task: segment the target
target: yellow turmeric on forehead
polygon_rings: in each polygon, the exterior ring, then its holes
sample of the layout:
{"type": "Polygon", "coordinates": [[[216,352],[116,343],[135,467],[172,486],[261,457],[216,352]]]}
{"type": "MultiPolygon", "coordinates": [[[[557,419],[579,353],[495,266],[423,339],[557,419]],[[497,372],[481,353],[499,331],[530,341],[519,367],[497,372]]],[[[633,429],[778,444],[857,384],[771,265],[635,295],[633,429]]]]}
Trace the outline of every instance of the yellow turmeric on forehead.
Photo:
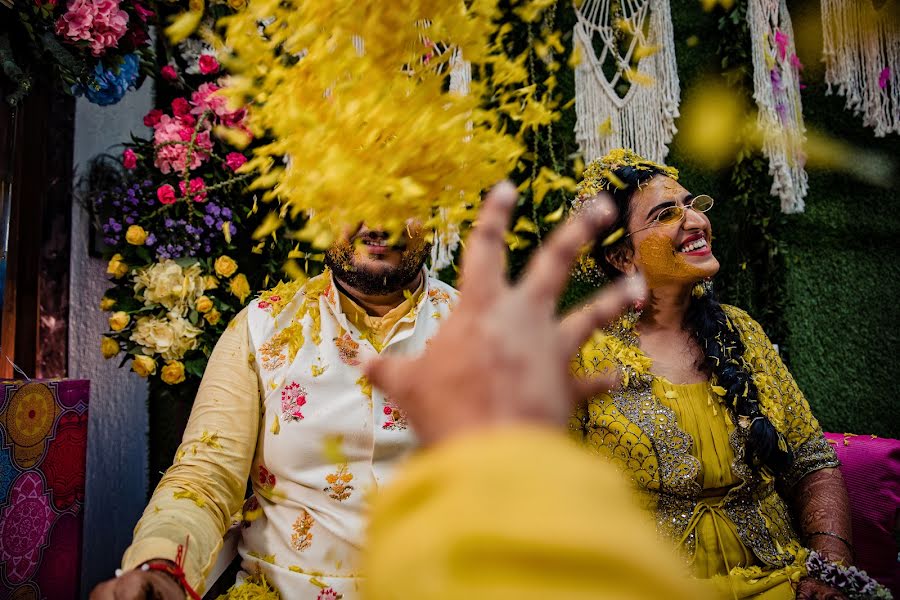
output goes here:
{"type": "Polygon", "coordinates": [[[670,237],[663,235],[648,235],[638,246],[641,259],[641,271],[647,281],[647,285],[651,288],[668,281],[677,280],[698,280],[708,275],[707,270],[698,267],[689,263],[677,249],[670,237]]]}

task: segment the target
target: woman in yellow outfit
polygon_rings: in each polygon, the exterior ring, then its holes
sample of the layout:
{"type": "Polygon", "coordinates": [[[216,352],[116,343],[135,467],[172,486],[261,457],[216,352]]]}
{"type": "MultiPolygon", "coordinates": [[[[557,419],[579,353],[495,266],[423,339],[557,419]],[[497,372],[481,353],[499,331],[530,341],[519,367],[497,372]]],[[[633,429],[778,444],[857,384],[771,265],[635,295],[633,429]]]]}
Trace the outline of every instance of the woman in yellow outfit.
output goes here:
{"type": "Polygon", "coordinates": [[[826,440],[803,395],[759,325],[742,310],[717,303],[710,281],[720,267],[711,250],[712,230],[705,212],[713,206],[712,197],[691,194],[679,183],[676,169],[652,163],[627,150],[617,150],[587,167],[575,206],[588,205],[603,189],[612,195],[619,215],[614,226],[580,263],[584,271],[601,270],[609,278],[640,274],[647,280],[648,298],[585,345],[574,363],[577,375],[618,372],[623,380],[618,388],[597,396],[576,412],[569,427],[590,449],[608,456],[635,484],[640,505],[653,514],[658,533],[675,544],[691,565],[695,577],[709,580],[728,598],[845,598],[840,592],[807,575],[806,560],[811,549],[831,561],[849,565],[852,556],[848,503],[836,456],[826,440]]]}

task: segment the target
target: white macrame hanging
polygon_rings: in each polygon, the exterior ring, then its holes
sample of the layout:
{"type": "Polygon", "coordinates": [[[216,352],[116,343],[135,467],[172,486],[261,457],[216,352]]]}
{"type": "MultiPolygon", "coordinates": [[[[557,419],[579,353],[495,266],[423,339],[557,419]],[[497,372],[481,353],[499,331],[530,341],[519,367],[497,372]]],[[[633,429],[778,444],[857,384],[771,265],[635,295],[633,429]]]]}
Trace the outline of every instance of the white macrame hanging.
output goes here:
{"type": "Polygon", "coordinates": [[[615,148],[626,147],[653,161],[663,162],[668,152],[668,145],[677,130],[674,123],[679,114],[680,87],[678,78],[669,0],[618,0],[619,10],[614,14],[610,0],[585,0],[574,5],[577,20],[574,30],[575,44],[580,60],[575,69],[576,126],[575,135],[584,159],[589,162],[615,148]],[[633,35],[625,55],[621,54],[617,46],[616,28],[626,30],[633,35]],[[657,51],[640,59],[636,66],[637,75],[632,75],[632,65],[636,50],[642,52],[649,48],[657,51]],[[632,82],[623,98],[614,89],[624,79],[632,82]],[[611,60],[615,69],[611,79],[604,74],[603,65],[611,60]],[[637,79],[648,79],[643,86],[637,79]]]}
{"type": "Polygon", "coordinates": [[[763,134],[763,150],[769,161],[769,173],[773,178],[771,193],[779,198],[783,213],[798,213],[804,210],[804,199],[808,190],[808,178],[805,169],[805,154],[803,148],[805,133],[800,95],[799,64],[794,46],[792,25],[785,0],[749,0],[747,15],[751,38],[754,73],[754,98],[758,107],[758,122],[763,134]]]}
{"type": "Polygon", "coordinates": [[[889,2],[883,3],[880,10],[876,10],[873,0],[822,0],[823,44],[823,59],[826,65],[825,80],[828,85],[827,93],[832,94],[832,85],[837,86],[837,92],[846,97],[846,107],[863,116],[863,126],[874,128],[876,137],[882,137],[889,133],[900,133],[900,20],[890,11],[889,2]]]}
{"type": "MultiPolygon", "coordinates": [[[[454,254],[460,243],[460,234],[457,226],[449,226],[443,222],[435,231],[431,254],[431,258],[429,270],[430,275],[436,277],[439,271],[452,264],[454,259],[454,254]]],[[[450,61],[450,71],[449,92],[464,95],[469,93],[471,78],[471,64],[463,59],[461,49],[453,49],[450,61]]],[[[443,218],[447,211],[441,209],[439,215],[443,218]]]]}

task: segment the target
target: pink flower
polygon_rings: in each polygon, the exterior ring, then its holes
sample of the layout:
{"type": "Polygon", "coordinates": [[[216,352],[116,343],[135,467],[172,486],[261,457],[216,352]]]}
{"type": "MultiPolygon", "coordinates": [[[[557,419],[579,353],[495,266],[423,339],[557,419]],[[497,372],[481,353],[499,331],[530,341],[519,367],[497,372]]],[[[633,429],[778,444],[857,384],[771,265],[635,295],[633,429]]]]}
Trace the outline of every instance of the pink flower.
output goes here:
{"type": "Polygon", "coordinates": [[[891,75],[891,71],[890,67],[885,67],[879,74],[878,84],[881,89],[885,89],[890,81],[891,75]]]}
{"type": "Polygon", "coordinates": [[[780,31],[781,30],[776,30],[775,37],[775,43],[778,48],[779,59],[783,61],[785,59],[788,45],[790,41],[787,35],[780,31]]]}
{"type": "Polygon", "coordinates": [[[155,16],[155,12],[145,7],[139,2],[133,2],[133,6],[140,19],[145,23],[149,17],[155,16]]]}
{"type": "Polygon", "coordinates": [[[215,93],[221,88],[213,83],[205,83],[200,85],[197,91],[192,94],[191,101],[192,108],[191,113],[195,115],[201,115],[208,110],[212,111],[216,116],[221,118],[222,115],[229,113],[227,104],[227,100],[223,95],[215,93]]]}
{"type": "Polygon", "coordinates": [[[153,127],[159,122],[161,117],[162,117],[163,113],[160,109],[153,109],[144,116],[143,121],[144,125],[148,127],[153,127]]]}
{"type": "Polygon", "coordinates": [[[189,180],[189,187],[183,180],[179,182],[179,187],[182,194],[184,197],[190,193],[193,197],[192,199],[196,202],[202,202],[206,200],[208,194],[204,191],[205,187],[205,183],[201,176],[189,180]]]}
{"type": "Polygon", "coordinates": [[[134,169],[137,164],[137,157],[133,150],[129,148],[124,150],[122,158],[123,158],[123,166],[127,169],[134,169]]]}
{"type": "Polygon", "coordinates": [[[157,191],[157,196],[160,202],[165,205],[173,204],[176,200],[176,196],[174,188],[170,184],[166,184],[159,187],[157,191]]]}
{"type": "Polygon", "coordinates": [[[174,66],[168,64],[162,67],[160,72],[163,78],[169,81],[176,81],[178,77],[174,66]]]}
{"type": "Polygon", "coordinates": [[[120,39],[126,32],[129,18],[128,13],[120,9],[119,0],[69,0],[66,13],[59,18],[56,23],[56,34],[71,44],[87,41],[92,55],[96,57],[102,56],[108,48],[116,47],[120,39]]]}
{"type": "Polygon", "coordinates": [[[199,59],[199,69],[202,74],[207,75],[215,73],[219,70],[220,66],[215,57],[207,54],[202,54],[199,59]]]}
{"type": "Polygon", "coordinates": [[[238,152],[231,152],[226,155],[225,165],[233,171],[237,171],[241,166],[247,162],[247,158],[242,154],[238,152]]]}
{"type": "Polygon", "coordinates": [[[804,66],[797,55],[798,54],[792,54],[790,58],[790,64],[798,70],[803,70],[804,66]]]}
{"type": "Polygon", "coordinates": [[[178,117],[182,117],[187,114],[189,114],[191,109],[190,105],[186,99],[182,97],[180,97],[173,100],[171,104],[172,109],[174,116],[178,117]]]}
{"type": "Polygon", "coordinates": [[[190,161],[188,165],[188,149],[189,143],[194,133],[193,127],[188,125],[180,118],[163,114],[154,128],[155,157],[154,164],[164,175],[172,172],[181,173],[187,168],[195,169],[208,159],[212,146],[209,131],[205,128],[198,132],[194,140],[194,147],[190,155],[190,161]]]}

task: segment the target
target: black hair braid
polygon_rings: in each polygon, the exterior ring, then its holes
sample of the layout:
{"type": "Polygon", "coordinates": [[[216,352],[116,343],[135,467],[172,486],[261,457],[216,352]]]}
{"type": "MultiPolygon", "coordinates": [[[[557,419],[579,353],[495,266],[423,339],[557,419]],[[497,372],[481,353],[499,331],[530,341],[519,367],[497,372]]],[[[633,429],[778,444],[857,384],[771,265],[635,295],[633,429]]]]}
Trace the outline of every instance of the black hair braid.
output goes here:
{"type": "Polygon", "coordinates": [[[692,297],[685,319],[687,325],[692,328],[704,354],[704,366],[715,375],[717,384],[725,389],[724,401],[737,417],[744,417],[750,421],[746,461],[751,465],[764,465],[777,474],[786,473],[793,461],[792,452],[782,436],[760,409],[758,391],[743,358],[745,348],[738,332],[725,313],[711,289],[699,297],[692,297]]]}

